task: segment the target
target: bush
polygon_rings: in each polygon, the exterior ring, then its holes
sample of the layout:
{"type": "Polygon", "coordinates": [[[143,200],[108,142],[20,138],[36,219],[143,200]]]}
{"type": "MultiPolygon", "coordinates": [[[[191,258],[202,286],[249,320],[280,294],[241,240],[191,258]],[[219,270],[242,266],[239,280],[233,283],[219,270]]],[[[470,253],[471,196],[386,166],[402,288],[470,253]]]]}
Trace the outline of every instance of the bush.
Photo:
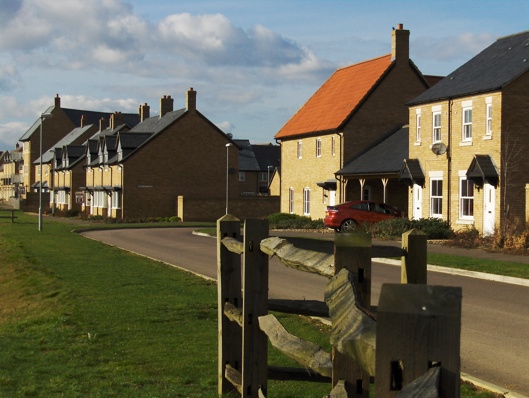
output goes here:
{"type": "Polygon", "coordinates": [[[455,236],[448,222],[437,218],[425,218],[417,220],[410,220],[406,218],[397,218],[393,219],[387,220],[368,226],[367,231],[371,233],[373,237],[384,239],[395,237],[400,237],[404,233],[414,228],[423,232],[427,235],[427,239],[446,239],[455,236]]]}
{"type": "Polygon", "coordinates": [[[320,229],[324,228],[322,219],[313,220],[309,217],[292,214],[282,213],[274,213],[268,216],[269,224],[269,228],[274,229],[320,229]]]}

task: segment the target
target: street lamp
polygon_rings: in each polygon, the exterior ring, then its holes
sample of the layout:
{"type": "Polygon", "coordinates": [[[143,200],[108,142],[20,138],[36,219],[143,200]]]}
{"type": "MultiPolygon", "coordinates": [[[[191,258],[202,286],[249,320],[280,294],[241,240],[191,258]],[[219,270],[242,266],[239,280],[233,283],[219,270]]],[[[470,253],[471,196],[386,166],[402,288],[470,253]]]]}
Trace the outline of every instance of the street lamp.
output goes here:
{"type": "Polygon", "coordinates": [[[44,113],[40,115],[40,147],[39,170],[40,176],[39,199],[39,207],[38,226],[38,230],[42,232],[42,197],[43,183],[42,179],[43,173],[42,167],[43,145],[42,141],[43,139],[43,124],[44,120],[52,118],[54,116],[50,113],[44,113]]]}
{"type": "Polygon", "coordinates": [[[224,146],[226,146],[226,211],[226,215],[228,214],[229,190],[229,183],[228,185],[229,179],[229,147],[233,146],[233,144],[232,143],[228,143],[224,146]]]}

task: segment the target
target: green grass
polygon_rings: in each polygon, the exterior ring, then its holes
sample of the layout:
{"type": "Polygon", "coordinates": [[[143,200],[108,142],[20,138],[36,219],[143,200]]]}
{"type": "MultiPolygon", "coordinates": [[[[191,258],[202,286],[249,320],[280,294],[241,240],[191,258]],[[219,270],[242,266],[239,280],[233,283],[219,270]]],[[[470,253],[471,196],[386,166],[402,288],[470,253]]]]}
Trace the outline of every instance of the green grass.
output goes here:
{"type": "MultiPolygon", "coordinates": [[[[71,233],[75,225],[45,221],[42,232],[37,232],[37,218],[19,213],[16,224],[5,223],[0,226],[0,342],[0,397],[214,397],[217,390],[217,309],[216,284],[168,266],[71,233]]],[[[330,385],[272,381],[268,382],[270,397],[298,397],[301,390],[304,397],[321,397],[330,392],[330,385]]],[[[288,330],[330,349],[326,327],[302,318],[280,314],[279,318],[288,330]]],[[[277,366],[293,366],[292,362],[276,351],[270,350],[270,363],[277,366]]],[[[477,397],[473,390],[463,397],[477,397]]]]}

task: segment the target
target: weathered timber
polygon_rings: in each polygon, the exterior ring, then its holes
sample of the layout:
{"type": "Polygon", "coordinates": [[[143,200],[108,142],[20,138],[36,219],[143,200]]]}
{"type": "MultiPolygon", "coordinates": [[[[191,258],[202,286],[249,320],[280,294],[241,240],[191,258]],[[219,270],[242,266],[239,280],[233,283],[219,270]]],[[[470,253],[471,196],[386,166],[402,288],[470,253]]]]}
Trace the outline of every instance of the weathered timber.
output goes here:
{"type": "Polygon", "coordinates": [[[217,220],[217,258],[218,304],[218,334],[219,338],[218,351],[218,367],[217,371],[218,383],[218,395],[227,394],[235,390],[233,384],[229,382],[225,376],[225,367],[227,363],[234,368],[240,369],[242,361],[242,332],[241,327],[227,318],[224,313],[224,305],[228,302],[237,307],[242,304],[241,285],[242,277],[240,255],[230,252],[222,243],[222,238],[229,237],[236,239],[240,239],[240,220],[229,214],[217,220]]]}
{"type": "Polygon", "coordinates": [[[330,316],[332,321],[331,344],[340,352],[355,360],[369,376],[375,376],[376,332],[376,322],[363,311],[357,307],[356,295],[353,282],[353,276],[347,269],[342,269],[327,285],[325,291],[325,300],[329,309],[330,316]]]}
{"type": "Polygon", "coordinates": [[[331,278],[334,274],[334,262],[333,255],[309,250],[305,250],[297,248],[284,239],[276,237],[271,237],[261,241],[260,247],[262,251],[269,255],[275,255],[286,266],[308,272],[315,273],[331,278]]]}
{"type": "Polygon", "coordinates": [[[402,249],[404,248],[394,246],[376,245],[372,246],[371,258],[390,258],[397,257],[399,258],[406,255],[406,251],[402,249]]]}
{"type": "Polygon", "coordinates": [[[301,365],[307,367],[324,376],[332,377],[332,363],[330,354],[325,352],[322,348],[314,343],[305,341],[287,332],[286,330],[274,316],[269,314],[265,316],[259,317],[259,324],[261,329],[268,337],[272,345],[290,358],[294,360],[301,365]]]}
{"type": "Polygon", "coordinates": [[[243,391],[242,398],[258,398],[258,385],[267,395],[267,383],[268,343],[266,335],[261,331],[257,319],[261,316],[268,314],[269,259],[267,255],[261,251],[259,243],[269,235],[268,219],[246,219],[244,227],[243,274],[243,282],[242,286],[243,294],[242,319],[243,323],[242,356],[242,381],[243,391]]]}
{"type": "Polygon", "coordinates": [[[427,235],[423,232],[417,229],[413,229],[402,234],[402,244],[405,254],[401,260],[401,283],[406,284],[427,284],[427,235]]]}
{"type": "Polygon", "coordinates": [[[445,397],[458,398],[460,394],[460,356],[461,310],[462,291],[460,287],[423,285],[417,284],[382,284],[378,308],[376,345],[377,349],[376,361],[375,396],[379,398],[392,398],[404,387],[425,374],[434,363],[440,367],[440,390],[445,397]]]}
{"type": "Polygon", "coordinates": [[[269,299],[268,303],[270,311],[276,311],[285,313],[289,313],[308,316],[325,317],[329,317],[329,312],[327,307],[325,303],[321,301],[313,300],[297,300],[269,299]]]}
{"type": "Polygon", "coordinates": [[[241,309],[235,306],[231,303],[227,301],[224,305],[224,313],[228,319],[237,323],[241,326],[243,325],[242,317],[242,313],[241,309]]]}
{"type": "Polygon", "coordinates": [[[331,378],[327,376],[323,376],[308,368],[279,367],[273,366],[268,366],[268,378],[273,380],[296,381],[314,382],[327,383],[331,383],[331,378]]]}
{"type": "Polygon", "coordinates": [[[349,397],[347,391],[345,387],[345,381],[343,380],[339,380],[334,387],[329,395],[324,398],[347,398],[349,397]]]}
{"type": "Polygon", "coordinates": [[[241,372],[235,369],[231,366],[228,363],[225,368],[225,377],[235,388],[238,392],[242,394],[242,377],[241,372]]]}
{"type": "Polygon", "coordinates": [[[398,398],[439,398],[440,396],[439,390],[440,376],[440,366],[436,366],[431,368],[423,375],[404,387],[395,397],[398,398]]]}
{"type": "Polygon", "coordinates": [[[231,252],[238,254],[242,254],[244,251],[244,243],[235,238],[229,237],[224,237],[222,240],[223,245],[231,252]]]}

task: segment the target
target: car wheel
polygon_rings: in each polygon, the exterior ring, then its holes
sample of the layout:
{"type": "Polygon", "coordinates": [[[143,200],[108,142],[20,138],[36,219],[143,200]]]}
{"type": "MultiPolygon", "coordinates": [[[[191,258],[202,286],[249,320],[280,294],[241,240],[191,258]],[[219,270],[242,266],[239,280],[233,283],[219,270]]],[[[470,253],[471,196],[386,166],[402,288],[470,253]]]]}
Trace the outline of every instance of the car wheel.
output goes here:
{"type": "Polygon", "coordinates": [[[340,227],[340,232],[351,232],[355,230],[356,230],[357,224],[353,219],[348,219],[344,221],[343,221],[340,227]]]}

